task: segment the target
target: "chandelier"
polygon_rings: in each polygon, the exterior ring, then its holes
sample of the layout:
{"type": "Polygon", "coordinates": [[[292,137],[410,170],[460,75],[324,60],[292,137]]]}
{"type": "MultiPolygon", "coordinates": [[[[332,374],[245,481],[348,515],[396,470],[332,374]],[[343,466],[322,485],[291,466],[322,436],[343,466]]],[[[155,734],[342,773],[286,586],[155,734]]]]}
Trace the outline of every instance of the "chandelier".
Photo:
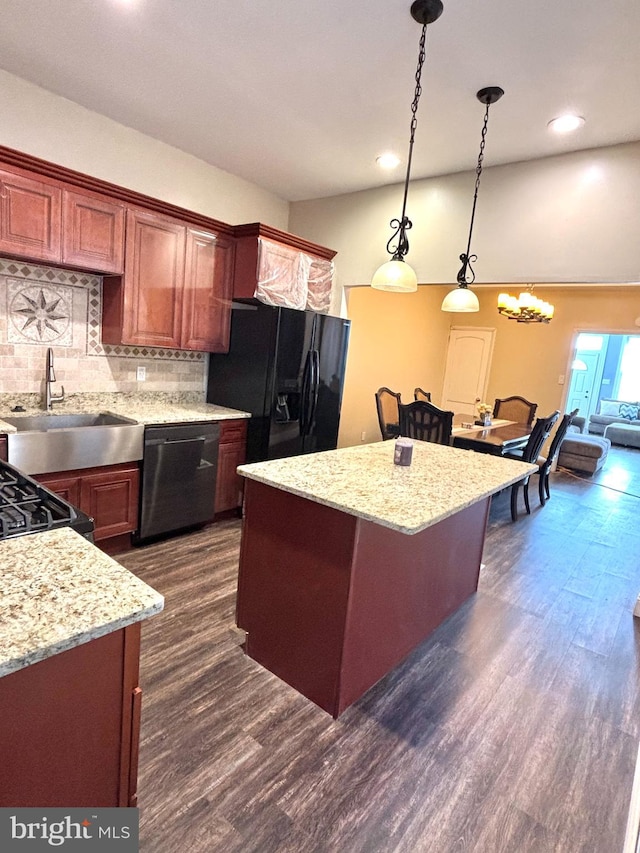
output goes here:
{"type": "Polygon", "coordinates": [[[418,61],[415,77],[416,84],[411,110],[410,138],[401,217],[391,221],[390,226],[395,230],[387,244],[387,252],[392,255],[392,259],[379,267],[372,278],[371,285],[374,289],[397,292],[411,292],[417,290],[417,277],[415,272],[404,260],[409,248],[407,232],[413,226],[406,214],[406,208],[411,168],[413,147],[417,122],[417,112],[421,91],[421,76],[425,57],[426,27],[439,18],[443,10],[442,0],[414,0],[411,6],[411,14],[415,21],[422,25],[418,61]]]}
{"type": "Polygon", "coordinates": [[[554,305],[536,297],[533,292],[533,286],[531,283],[525,291],[520,293],[518,298],[507,293],[498,293],[498,312],[503,315],[520,323],[549,323],[554,315],[554,305]]]}

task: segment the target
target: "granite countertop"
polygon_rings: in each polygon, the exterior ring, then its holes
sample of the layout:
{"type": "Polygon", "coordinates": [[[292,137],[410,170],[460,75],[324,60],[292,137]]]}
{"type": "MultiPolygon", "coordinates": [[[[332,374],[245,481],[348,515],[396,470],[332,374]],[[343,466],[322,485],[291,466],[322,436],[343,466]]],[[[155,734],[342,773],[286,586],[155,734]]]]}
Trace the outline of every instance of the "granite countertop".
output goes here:
{"type": "Polygon", "coordinates": [[[334,508],[407,534],[414,534],[520,480],[537,469],[535,465],[466,450],[419,441],[414,442],[412,464],[406,467],[395,465],[393,461],[395,442],[390,440],[370,444],[240,466],[237,470],[242,476],[334,508]]]}
{"type": "MultiPolygon", "coordinates": [[[[104,393],[71,394],[61,403],[56,403],[49,414],[76,414],[102,412],[129,418],[144,425],[249,418],[250,414],[246,412],[212,404],[206,403],[203,396],[189,392],[184,394],[174,393],[151,392],[146,394],[104,393]]],[[[13,418],[46,414],[37,395],[0,395],[0,432],[9,433],[16,433],[16,427],[1,420],[3,415],[13,418]],[[25,412],[14,412],[10,409],[19,404],[25,408],[25,412]]]]}
{"type": "Polygon", "coordinates": [[[152,616],[163,609],[165,598],[70,528],[60,529],[4,540],[0,544],[0,573],[2,588],[0,599],[0,676],[4,676],[64,651],[152,616]]]}

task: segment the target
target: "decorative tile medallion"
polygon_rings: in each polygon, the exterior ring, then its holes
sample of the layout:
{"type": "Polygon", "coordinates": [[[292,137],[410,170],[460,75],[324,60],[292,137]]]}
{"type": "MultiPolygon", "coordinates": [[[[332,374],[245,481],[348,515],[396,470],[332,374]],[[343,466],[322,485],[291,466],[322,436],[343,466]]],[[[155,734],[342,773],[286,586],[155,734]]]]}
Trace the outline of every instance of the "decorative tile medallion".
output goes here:
{"type": "Polygon", "coordinates": [[[68,287],[12,278],[7,278],[7,314],[9,319],[7,338],[9,343],[55,343],[62,346],[72,346],[73,289],[68,287]]]}

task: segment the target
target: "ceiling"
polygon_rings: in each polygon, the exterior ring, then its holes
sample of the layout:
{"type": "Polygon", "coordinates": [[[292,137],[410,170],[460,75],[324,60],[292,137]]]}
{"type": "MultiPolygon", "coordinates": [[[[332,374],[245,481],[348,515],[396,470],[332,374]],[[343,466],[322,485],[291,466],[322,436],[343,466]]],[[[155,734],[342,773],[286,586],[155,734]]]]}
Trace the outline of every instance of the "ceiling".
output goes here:
{"type": "MultiPolygon", "coordinates": [[[[384,174],[375,163],[376,155],[391,149],[406,159],[420,27],[410,16],[410,0],[371,0],[367,2],[284,0],[58,0],[3,0],[0,34],[0,67],[14,74],[252,182],[290,201],[329,196],[403,181],[405,166],[384,174]]],[[[491,108],[484,165],[496,165],[640,139],[640,2],[634,0],[539,0],[535,3],[512,0],[444,0],[444,13],[429,29],[411,177],[415,179],[476,168],[484,109],[474,95],[482,87],[499,84],[507,94],[491,108]],[[586,117],[586,125],[571,136],[550,135],[546,122],[567,110],[586,117]]]]}

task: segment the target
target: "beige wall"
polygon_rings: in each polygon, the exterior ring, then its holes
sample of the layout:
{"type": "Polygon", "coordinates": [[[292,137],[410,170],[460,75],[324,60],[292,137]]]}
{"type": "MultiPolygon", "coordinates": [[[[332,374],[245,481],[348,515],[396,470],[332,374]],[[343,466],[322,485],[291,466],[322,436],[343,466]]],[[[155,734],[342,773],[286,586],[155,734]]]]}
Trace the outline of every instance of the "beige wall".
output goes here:
{"type": "MultiPolygon", "coordinates": [[[[472,250],[479,256],[475,266],[478,283],[507,282],[638,282],[640,278],[640,242],[637,238],[640,221],[640,142],[509,165],[484,169],[475,220],[472,250]]],[[[338,281],[343,286],[368,284],[376,267],[389,258],[384,249],[391,233],[388,222],[401,214],[402,186],[388,187],[325,199],[292,203],[288,229],[309,239],[337,250],[336,266],[338,281]]],[[[420,283],[431,284],[455,281],[460,254],[466,247],[475,177],[473,171],[411,183],[407,212],[413,223],[408,260],[415,269],[420,283]]]]}
{"type": "Polygon", "coordinates": [[[4,71],[0,71],[0,144],[168,202],[233,225],[257,221],[287,230],[289,204],[265,190],[172,147],[58,96],[4,71]]]}
{"type": "Polygon", "coordinates": [[[339,441],[340,447],[361,443],[363,431],[367,442],[380,440],[374,398],[377,388],[384,385],[402,393],[403,400],[411,401],[416,384],[432,392],[434,402],[440,404],[443,385],[446,350],[450,326],[474,326],[495,328],[496,334],[486,401],[493,403],[494,398],[518,394],[538,403],[541,415],[558,408],[563,412],[575,337],[579,330],[640,334],[635,322],[640,316],[640,290],[635,287],[556,287],[539,285],[535,289],[536,295],[554,303],[557,312],[551,324],[520,324],[496,314],[497,293],[505,289],[517,296],[519,285],[477,288],[481,309],[477,314],[445,314],[439,310],[442,297],[450,288],[421,286],[415,294],[389,294],[362,287],[351,288],[348,293],[348,306],[352,327],[339,441]],[[558,384],[560,375],[565,375],[565,384],[558,384]]]}
{"type": "Polygon", "coordinates": [[[441,389],[449,325],[449,317],[438,310],[446,289],[439,287],[420,287],[415,294],[392,294],[365,288],[351,288],[348,293],[348,314],[352,322],[339,437],[339,447],[380,440],[380,435],[374,397],[375,391],[383,385],[401,393],[405,401],[413,400],[413,389],[418,385],[426,390],[441,389]]]}

